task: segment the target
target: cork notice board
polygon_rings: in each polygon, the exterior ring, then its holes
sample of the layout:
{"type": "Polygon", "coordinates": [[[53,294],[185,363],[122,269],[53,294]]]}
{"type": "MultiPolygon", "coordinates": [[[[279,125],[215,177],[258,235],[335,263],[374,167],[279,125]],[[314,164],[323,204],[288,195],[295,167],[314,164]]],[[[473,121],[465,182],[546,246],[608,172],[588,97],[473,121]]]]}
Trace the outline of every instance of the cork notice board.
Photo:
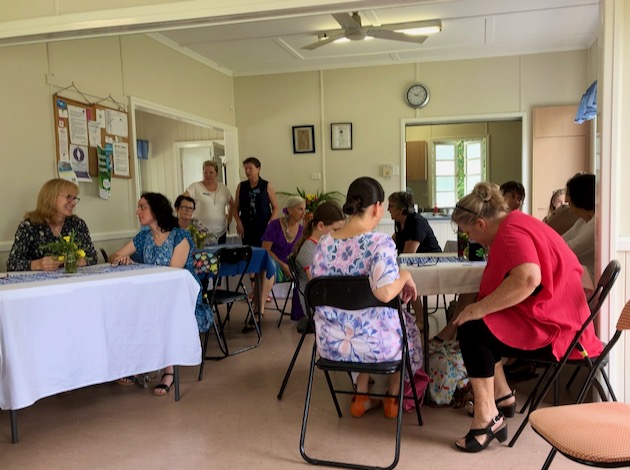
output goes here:
{"type": "Polygon", "coordinates": [[[97,146],[104,148],[107,143],[111,143],[113,147],[113,177],[131,178],[131,171],[129,145],[128,117],[126,112],[95,104],[88,104],[61,97],[55,94],[53,100],[57,161],[68,161],[79,181],[86,182],[91,181],[91,177],[99,176],[98,167],[97,146]]]}

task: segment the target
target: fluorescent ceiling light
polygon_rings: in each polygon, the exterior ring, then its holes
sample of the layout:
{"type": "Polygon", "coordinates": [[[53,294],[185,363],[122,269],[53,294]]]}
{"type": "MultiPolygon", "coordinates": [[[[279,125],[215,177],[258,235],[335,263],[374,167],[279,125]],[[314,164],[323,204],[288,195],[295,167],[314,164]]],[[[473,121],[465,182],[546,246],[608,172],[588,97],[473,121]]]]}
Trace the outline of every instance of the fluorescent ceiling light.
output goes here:
{"type": "Polygon", "coordinates": [[[436,20],[434,21],[427,21],[425,26],[418,27],[414,28],[395,30],[394,31],[414,36],[427,35],[438,33],[442,30],[441,20],[436,20]]]}

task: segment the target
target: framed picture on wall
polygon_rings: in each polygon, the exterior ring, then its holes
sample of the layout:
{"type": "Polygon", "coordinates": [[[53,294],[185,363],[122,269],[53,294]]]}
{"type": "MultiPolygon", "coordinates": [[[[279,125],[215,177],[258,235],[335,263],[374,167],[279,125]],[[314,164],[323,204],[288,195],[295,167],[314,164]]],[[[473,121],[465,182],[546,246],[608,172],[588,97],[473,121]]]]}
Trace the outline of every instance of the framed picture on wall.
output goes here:
{"type": "Polygon", "coordinates": [[[331,146],[332,150],[352,150],[352,123],[331,123],[331,146]]]}
{"type": "Polygon", "coordinates": [[[293,153],[315,153],[314,134],[314,125],[302,125],[300,126],[292,126],[293,146],[293,153]]]}

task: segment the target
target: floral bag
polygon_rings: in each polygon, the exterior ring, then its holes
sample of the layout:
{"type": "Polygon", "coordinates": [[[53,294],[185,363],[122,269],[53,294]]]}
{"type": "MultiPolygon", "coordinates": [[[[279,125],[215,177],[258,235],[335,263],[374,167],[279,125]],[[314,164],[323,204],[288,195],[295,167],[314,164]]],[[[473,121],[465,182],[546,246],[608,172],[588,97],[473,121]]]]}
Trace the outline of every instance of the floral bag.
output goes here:
{"type": "Polygon", "coordinates": [[[458,342],[456,341],[441,341],[434,339],[429,342],[429,385],[428,383],[429,396],[432,402],[438,405],[447,406],[451,404],[456,391],[466,388],[469,382],[458,342]]]}

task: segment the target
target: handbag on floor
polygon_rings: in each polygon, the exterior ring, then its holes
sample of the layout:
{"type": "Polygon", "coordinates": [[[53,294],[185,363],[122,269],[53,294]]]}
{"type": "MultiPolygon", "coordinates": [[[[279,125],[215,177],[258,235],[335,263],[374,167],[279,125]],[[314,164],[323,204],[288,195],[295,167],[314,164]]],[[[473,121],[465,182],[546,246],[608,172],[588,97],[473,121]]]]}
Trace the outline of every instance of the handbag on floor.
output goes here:
{"type": "Polygon", "coordinates": [[[458,341],[442,341],[434,339],[429,342],[429,381],[428,388],[430,401],[441,406],[446,406],[451,405],[456,390],[465,388],[469,382],[460,349],[458,341]]]}

